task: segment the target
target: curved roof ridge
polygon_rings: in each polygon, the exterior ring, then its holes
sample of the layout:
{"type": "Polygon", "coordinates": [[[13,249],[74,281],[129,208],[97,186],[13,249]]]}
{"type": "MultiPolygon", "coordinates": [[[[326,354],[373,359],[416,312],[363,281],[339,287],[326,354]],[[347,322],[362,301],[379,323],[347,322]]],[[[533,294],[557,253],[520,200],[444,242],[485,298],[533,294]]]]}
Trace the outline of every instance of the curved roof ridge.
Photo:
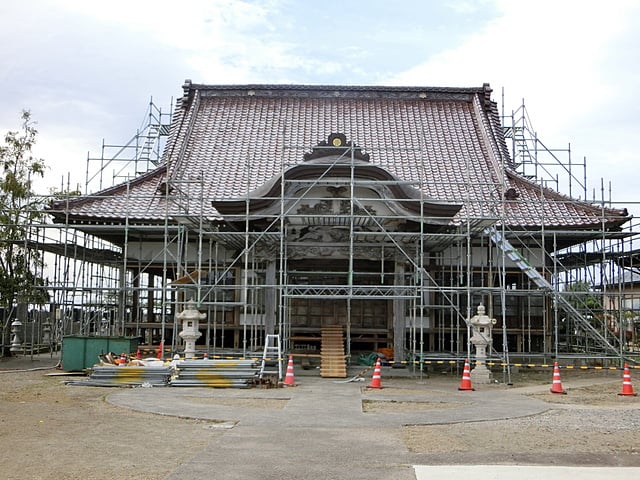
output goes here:
{"type": "Polygon", "coordinates": [[[258,83],[236,84],[208,84],[192,83],[188,78],[183,86],[185,91],[194,90],[239,90],[252,89],[305,91],[319,90],[328,91],[342,90],[351,91],[394,91],[421,92],[425,91],[442,92],[460,92],[478,94],[484,94],[488,85],[487,82],[480,87],[459,87],[437,86],[408,86],[386,85],[374,85],[324,84],[292,84],[280,83],[272,84],[258,83]]]}
{"type": "Polygon", "coordinates": [[[473,102],[474,110],[478,119],[481,124],[479,137],[484,143],[488,151],[487,159],[492,168],[492,174],[495,175],[495,182],[506,187],[505,169],[503,165],[498,162],[503,159],[502,152],[495,139],[495,133],[492,127],[491,120],[483,109],[480,99],[476,96],[473,102]]]}

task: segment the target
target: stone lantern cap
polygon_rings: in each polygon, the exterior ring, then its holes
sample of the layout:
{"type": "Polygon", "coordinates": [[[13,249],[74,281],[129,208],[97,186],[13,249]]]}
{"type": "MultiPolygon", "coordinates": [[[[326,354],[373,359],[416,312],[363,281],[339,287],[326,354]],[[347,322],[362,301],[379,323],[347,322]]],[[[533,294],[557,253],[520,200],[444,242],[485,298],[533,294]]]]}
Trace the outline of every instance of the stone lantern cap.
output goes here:
{"type": "Polygon", "coordinates": [[[196,308],[196,302],[192,299],[187,302],[185,309],[177,315],[177,319],[185,321],[186,320],[203,320],[207,315],[199,312],[196,308]]]}
{"type": "Polygon", "coordinates": [[[485,314],[485,308],[483,304],[479,304],[477,308],[477,315],[473,316],[470,320],[472,324],[479,327],[483,326],[496,325],[496,319],[492,318],[485,314]]]}

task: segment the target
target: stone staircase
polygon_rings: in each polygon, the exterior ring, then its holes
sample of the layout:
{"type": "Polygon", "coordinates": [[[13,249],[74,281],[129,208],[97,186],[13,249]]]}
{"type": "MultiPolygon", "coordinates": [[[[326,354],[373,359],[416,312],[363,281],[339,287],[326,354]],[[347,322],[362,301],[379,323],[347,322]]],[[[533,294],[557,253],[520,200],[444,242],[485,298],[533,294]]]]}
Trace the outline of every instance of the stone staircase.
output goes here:
{"type": "Polygon", "coordinates": [[[321,377],[334,378],[346,378],[347,374],[346,369],[346,359],[344,349],[343,329],[340,325],[324,327],[321,330],[321,360],[320,373],[321,377]]]}

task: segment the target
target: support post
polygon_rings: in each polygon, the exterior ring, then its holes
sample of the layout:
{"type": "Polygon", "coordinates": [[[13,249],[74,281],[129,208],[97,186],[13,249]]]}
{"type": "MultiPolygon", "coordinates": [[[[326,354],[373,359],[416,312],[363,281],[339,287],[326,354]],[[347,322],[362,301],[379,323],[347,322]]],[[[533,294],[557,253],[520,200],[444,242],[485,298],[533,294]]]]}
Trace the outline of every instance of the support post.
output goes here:
{"type": "Polygon", "coordinates": [[[276,296],[277,292],[276,285],[276,264],[274,260],[267,263],[266,269],[265,280],[267,286],[265,292],[265,335],[273,335],[275,332],[276,314],[277,316],[276,307],[276,296]]]}
{"type": "MultiPolygon", "coordinates": [[[[403,361],[406,348],[406,341],[405,337],[406,327],[406,309],[405,300],[402,298],[394,298],[393,303],[393,320],[394,342],[394,362],[403,361]]],[[[404,287],[404,282],[405,264],[396,260],[394,274],[394,286],[399,287],[404,287]]]]}

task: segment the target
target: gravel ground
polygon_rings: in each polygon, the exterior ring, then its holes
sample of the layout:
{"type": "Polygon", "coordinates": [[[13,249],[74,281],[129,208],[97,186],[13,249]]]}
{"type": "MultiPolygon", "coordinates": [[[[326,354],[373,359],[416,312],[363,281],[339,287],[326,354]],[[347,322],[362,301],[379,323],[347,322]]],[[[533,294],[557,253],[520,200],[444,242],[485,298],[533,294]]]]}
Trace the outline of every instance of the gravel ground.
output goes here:
{"type": "Polygon", "coordinates": [[[640,401],[638,397],[617,395],[621,390],[620,371],[563,371],[563,380],[568,379],[573,388],[565,388],[567,395],[549,393],[549,373],[541,372],[517,375],[514,383],[518,386],[514,390],[537,398],[549,403],[550,409],[539,415],[505,420],[445,425],[405,427],[403,432],[405,443],[411,452],[419,454],[425,463],[441,464],[454,463],[514,463],[605,466],[640,466],[640,401]]]}
{"type": "MultiPolygon", "coordinates": [[[[210,422],[148,414],[115,407],[103,400],[113,389],[96,387],[73,387],[64,384],[66,377],[55,376],[56,370],[7,371],[13,364],[0,360],[0,477],[7,479],[111,479],[120,477],[155,480],[164,479],[182,463],[191,459],[184,446],[195,455],[225,431],[211,427],[210,422]]],[[[541,415],[507,420],[440,425],[399,427],[397,432],[416,464],[520,463],[574,465],[611,465],[640,466],[640,400],[636,397],[617,396],[621,386],[620,372],[568,371],[563,373],[568,395],[549,394],[550,372],[520,374],[514,380],[514,390],[549,402],[550,409],[541,415]]],[[[366,401],[362,409],[391,408],[409,410],[436,408],[454,408],[458,406],[437,402],[395,402],[384,405],[366,401]]],[[[261,402],[260,408],[282,408],[282,401],[271,405],[261,402]]],[[[245,399],[239,399],[242,408],[256,408],[245,399]]],[[[211,400],[228,404],[232,399],[211,400]]]]}

